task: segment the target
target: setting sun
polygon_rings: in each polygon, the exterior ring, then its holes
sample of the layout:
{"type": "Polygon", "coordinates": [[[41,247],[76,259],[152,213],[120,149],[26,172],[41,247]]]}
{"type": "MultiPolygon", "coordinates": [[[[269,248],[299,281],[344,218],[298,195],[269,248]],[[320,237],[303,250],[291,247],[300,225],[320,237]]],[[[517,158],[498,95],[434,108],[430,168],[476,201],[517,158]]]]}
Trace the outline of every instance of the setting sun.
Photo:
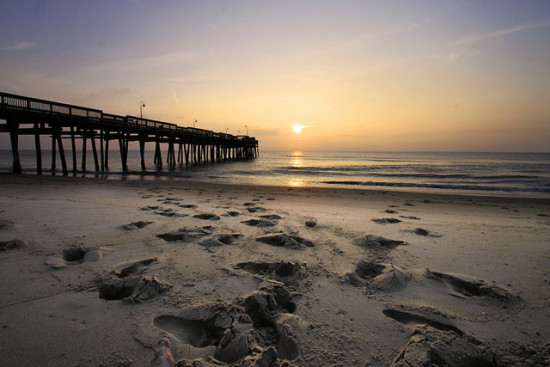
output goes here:
{"type": "Polygon", "coordinates": [[[292,127],[295,133],[297,134],[301,133],[301,132],[304,127],[305,126],[299,125],[295,124],[297,125],[293,125],[292,127]]]}

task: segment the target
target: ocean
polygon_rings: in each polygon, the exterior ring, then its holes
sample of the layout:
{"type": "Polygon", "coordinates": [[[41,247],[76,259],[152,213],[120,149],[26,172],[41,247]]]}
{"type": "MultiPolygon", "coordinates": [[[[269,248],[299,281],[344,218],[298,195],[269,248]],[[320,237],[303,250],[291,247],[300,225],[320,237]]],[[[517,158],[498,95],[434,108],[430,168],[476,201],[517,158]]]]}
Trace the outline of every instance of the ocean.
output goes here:
{"type": "MultiPolygon", "coordinates": [[[[109,172],[94,172],[93,154],[87,153],[87,172],[79,171],[75,175],[111,179],[140,180],[191,180],[204,182],[301,187],[342,187],[358,189],[375,189],[466,194],[526,196],[550,198],[550,153],[424,153],[320,152],[261,152],[259,158],[246,161],[236,161],[187,167],[180,165],[170,169],[166,164],[158,169],[153,163],[154,152],[148,150],[146,160],[147,170],[141,171],[139,151],[130,151],[128,160],[129,172],[122,173],[118,149],[112,149],[109,156],[109,172]]],[[[36,174],[36,158],[33,150],[25,150],[20,153],[24,174],[36,174]]],[[[0,172],[10,172],[12,160],[11,151],[0,151],[0,172]]],[[[49,151],[42,151],[44,174],[50,174],[51,156],[49,151]]],[[[68,168],[73,168],[70,150],[66,152],[68,168]]],[[[81,153],[77,153],[78,169],[81,169],[81,153]]],[[[57,160],[57,174],[61,174],[61,163],[57,160]]]]}

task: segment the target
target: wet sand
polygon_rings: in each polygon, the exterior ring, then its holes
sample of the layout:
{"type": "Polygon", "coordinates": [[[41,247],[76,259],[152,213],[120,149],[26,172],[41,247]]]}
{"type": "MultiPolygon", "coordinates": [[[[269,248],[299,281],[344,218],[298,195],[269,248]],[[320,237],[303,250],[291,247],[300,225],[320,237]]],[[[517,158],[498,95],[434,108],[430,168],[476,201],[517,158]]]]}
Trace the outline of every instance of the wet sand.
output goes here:
{"type": "Polygon", "coordinates": [[[78,178],[0,174],[0,366],[150,366],[159,338],[166,337],[171,341],[171,353],[179,366],[194,365],[270,366],[404,366],[434,363],[512,366],[550,364],[550,200],[335,189],[237,186],[168,181],[113,181],[78,178]]]}

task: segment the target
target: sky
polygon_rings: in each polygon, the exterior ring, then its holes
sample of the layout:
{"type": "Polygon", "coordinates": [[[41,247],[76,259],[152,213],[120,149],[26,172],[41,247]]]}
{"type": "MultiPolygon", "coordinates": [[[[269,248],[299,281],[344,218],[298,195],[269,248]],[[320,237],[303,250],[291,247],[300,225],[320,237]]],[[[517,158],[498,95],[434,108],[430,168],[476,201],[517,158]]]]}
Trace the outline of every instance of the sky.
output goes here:
{"type": "MultiPolygon", "coordinates": [[[[143,117],[173,123],[205,129],[254,136],[259,140],[261,150],[344,151],[517,151],[550,152],[550,0],[515,1],[419,1],[321,0],[238,1],[54,0],[4,0],[0,2],[0,91],[99,109],[108,113],[139,116],[141,100],[145,103],[143,117]]],[[[7,136],[1,136],[0,148],[9,148],[7,136]]]]}

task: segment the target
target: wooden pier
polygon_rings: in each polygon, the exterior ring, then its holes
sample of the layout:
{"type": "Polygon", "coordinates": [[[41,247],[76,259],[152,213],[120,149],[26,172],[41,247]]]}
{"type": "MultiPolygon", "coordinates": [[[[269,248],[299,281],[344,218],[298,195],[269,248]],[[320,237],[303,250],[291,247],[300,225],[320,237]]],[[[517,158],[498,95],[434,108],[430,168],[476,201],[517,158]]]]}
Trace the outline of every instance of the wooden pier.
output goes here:
{"type": "Polygon", "coordinates": [[[0,119],[7,122],[0,124],[0,132],[9,132],[13,156],[13,173],[21,173],[22,169],[19,157],[19,135],[34,135],[35,145],[37,174],[42,174],[41,135],[51,136],[51,170],[54,175],[56,171],[56,157],[58,153],[63,174],[67,175],[69,171],[63,143],[64,138],[70,140],[72,154],[73,172],[78,171],[77,162],[77,139],[82,143],[81,171],[86,171],[87,142],[91,144],[95,171],[109,171],[109,143],[117,140],[122,164],[122,170],[127,172],[128,150],[129,142],[139,142],[141,158],[141,168],[145,171],[145,143],[155,143],[154,165],[163,166],[161,144],[167,145],[166,162],[171,167],[181,164],[190,165],[212,162],[219,162],[231,160],[256,158],[259,153],[258,142],[254,137],[221,133],[190,127],[184,127],[171,123],[151,120],[138,117],[109,114],[99,110],[0,92],[0,119]]]}

